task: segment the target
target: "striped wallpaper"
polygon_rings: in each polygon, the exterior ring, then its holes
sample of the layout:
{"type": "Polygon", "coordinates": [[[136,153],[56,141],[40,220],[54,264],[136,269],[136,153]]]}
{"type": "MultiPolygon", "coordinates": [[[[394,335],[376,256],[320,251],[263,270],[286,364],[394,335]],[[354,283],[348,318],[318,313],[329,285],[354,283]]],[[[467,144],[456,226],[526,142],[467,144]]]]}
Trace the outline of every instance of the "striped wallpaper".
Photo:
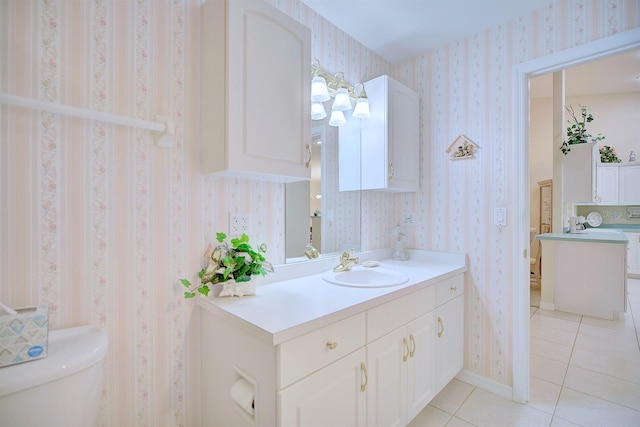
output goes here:
{"type": "MultiPolygon", "coordinates": [[[[198,168],[198,0],[1,0],[0,5],[0,92],[151,120],[157,114],[169,115],[177,122],[177,149],[155,149],[151,132],[0,105],[0,301],[16,307],[45,302],[51,304],[51,327],[55,329],[90,323],[104,327],[111,339],[99,426],[197,426],[191,406],[189,379],[195,377],[188,362],[188,339],[193,303],[184,301],[177,279],[198,270],[201,252],[217,230],[227,229],[229,211],[252,212],[252,239],[267,242],[272,262],[284,261],[284,185],[199,175],[198,168]]],[[[417,225],[410,230],[410,247],[469,253],[465,368],[500,383],[511,385],[511,230],[492,227],[489,212],[496,205],[513,206],[512,77],[515,64],[640,26],[640,6],[636,0],[556,0],[543,9],[396,65],[389,64],[296,0],[264,0],[312,28],[312,53],[327,70],[343,71],[348,81],[366,80],[387,73],[418,91],[421,97],[421,190],[412,196],[369,192],[361,194],[362,249],[375,249],[390,246],[390,230],[404,210],[416,212],[417,225]],[[459,132],[466,134],[481,145],[476,160],[449,162],[445,150],[459,132]]]]}

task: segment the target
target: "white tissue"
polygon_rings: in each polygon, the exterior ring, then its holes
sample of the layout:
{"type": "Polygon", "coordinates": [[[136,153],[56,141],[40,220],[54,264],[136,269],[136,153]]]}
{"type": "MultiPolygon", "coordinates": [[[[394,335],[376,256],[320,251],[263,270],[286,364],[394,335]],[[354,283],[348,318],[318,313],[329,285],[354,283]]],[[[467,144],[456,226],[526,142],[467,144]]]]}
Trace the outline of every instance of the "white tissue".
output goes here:
{"type": "Polygon", "coordinates": [[[254,389],[253,385],[244,379],[240,379],[235,382],[231,388],[230,393],[231,398],[242,408],[251,415],[254,415],[254,389]]]}

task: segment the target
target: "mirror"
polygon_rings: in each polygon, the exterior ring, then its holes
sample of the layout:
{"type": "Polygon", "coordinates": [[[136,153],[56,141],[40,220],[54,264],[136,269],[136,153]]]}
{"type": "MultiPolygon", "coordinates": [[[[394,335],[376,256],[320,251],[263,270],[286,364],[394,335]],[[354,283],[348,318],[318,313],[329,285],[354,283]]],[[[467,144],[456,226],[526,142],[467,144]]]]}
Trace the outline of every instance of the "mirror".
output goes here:
{"type": "Polygon", "coordinates": [[[327,118],[312,128],[312,141],[311,180],[285,184],[285,240],[285,253],[286,263],[308,260],[304,253],[307,244],[311,243],[320,252],[320,256],[337,256],[340,252],[350,249],[360,250],[360,191],[339,192],[338,187],[338,128],[327,125],[327,118]]]}

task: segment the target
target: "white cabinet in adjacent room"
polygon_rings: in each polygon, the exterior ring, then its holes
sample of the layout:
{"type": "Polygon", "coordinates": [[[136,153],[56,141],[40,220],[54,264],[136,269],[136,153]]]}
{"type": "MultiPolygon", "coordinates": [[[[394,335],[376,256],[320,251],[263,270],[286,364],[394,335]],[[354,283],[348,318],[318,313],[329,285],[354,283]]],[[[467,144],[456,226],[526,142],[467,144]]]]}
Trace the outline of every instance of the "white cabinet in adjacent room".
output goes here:
{"type": "Polygon", "coordinates": [[[627,265],[627,274],[636,275],[640,275],[640,233],[626,232],[624,233],[628,240],[627,265]]]}
{"type": "Polygon", "coordinates": [[[596,191],[595,202],[599,205],[618,205],[619,175],[619,164],[598,164],[596,171],[596,191]]]}
{"type": "Polygon", "coordinates": [[[220,173],[236,176],[292,181],[310,178],[309,164],[311,137],[310,103],[311,57],[310,29],[262,0],[208,0],[201,7],[201,61],[200,65],[201,87],[200,95],[201,131],[201,170],[203,174],[220,173]]]}
{"type": "Polygon", "coordinates": [[[418,191],[419,187],[419,98],[418,94],[390,77],[384,75],[364,83],[370,104],[371,118],[361,120],[361,188],[367,190],[380,190],[402,192],[418,191]]]}
{"type": "Polygon", "coordinates": [[[598,146],[594,143],[577,144],[570,145],[570,152],[563,156],[562,161],[562,198],[564,203],[574,203],[593,204],[596,191],[596,165],[599,155],[598,146]]]}
{"type": "Polygon", "coordinates": [[[620,173],[619,192],[619,205],[640,205],[640,164],[625,164],[620,166],[619,175],[620,173]]]}

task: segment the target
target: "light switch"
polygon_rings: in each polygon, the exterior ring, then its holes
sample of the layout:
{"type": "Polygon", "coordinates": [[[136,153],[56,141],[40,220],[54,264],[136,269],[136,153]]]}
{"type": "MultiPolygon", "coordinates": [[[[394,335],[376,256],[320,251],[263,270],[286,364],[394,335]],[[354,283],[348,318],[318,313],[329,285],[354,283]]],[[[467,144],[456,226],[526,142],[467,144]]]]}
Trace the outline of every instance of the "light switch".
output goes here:
{"type": "Polygon", "coordinates": [[[506,226],[507,224],[507,208],[501,207],[499,208],[495,208],[494,213],[494,225],[499,226],[506,226]]]}

